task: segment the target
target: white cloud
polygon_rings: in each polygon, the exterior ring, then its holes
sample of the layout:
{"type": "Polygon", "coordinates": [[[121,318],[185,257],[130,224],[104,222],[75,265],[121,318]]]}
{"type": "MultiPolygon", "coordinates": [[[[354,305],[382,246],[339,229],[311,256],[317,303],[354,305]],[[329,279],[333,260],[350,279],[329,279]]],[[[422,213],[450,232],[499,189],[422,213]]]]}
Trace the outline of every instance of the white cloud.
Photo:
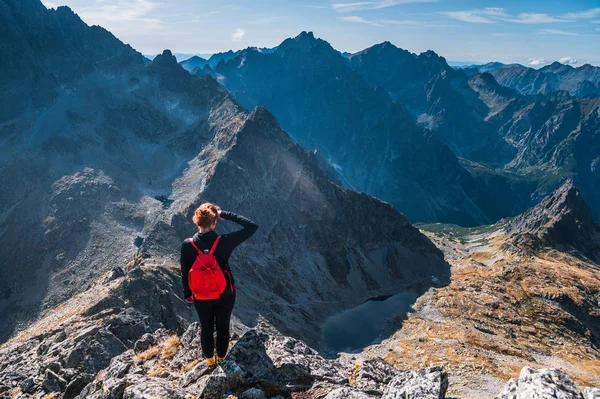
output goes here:
{"type": "Polygon", "coordinates": [[[527,60],[530,65],[537,66],[547,64],[547,62],[545,59],[538,57],[534,58],[530,58],[527,60]]]}
{"type": "Polygon", "coordinates": [[[380,0],[378,1],[363,1],[347,3],[333,3],[331,6],[332,9],[338,12],[351,12],[363,10],[370,10],[381,9],[390,7],[402,4],[417,3],[430,3],[439,1],[437,0],[380,0]]]}
{"type": "Polygon", "coordinates": [[[580,36],[579,34],[567,31],[555,29],[541,29],[537,31],[537,34],[560,35],[567,36],[580,36]]]}
{"type": "Polygon", "coordinates": [[[490,16],[497,17],[504,17],[508,16],[505,12],[503,8],[493,7],[487,7],[481,10],[478,10],[479,13],[490,16]]]}
{"type": "Polygon", "coordinates": [[[235,41],[240,41],[245,35],[246,31],[240,28],[237,28],[232,34],[232,40],[235,41]]]}
{"type": "Polygon", "coordinates": [[[342,12],[350,11],[354,11],[362,9],[365,7],[372,5],[373,2],[357,2],[355,3],[335,3],[331,6],[334,10],[342,12]]]}
{"type": "Polygon", "coordinates": [[[382,25],[375,22],[366,20],[363,18],[359,16],[346,16],[344,17],[340,17],[340,20],[347,22],[359,23],[371,25],[376,26],[382,26],[382,25]]]}
{"type": "Polygon", "coordinates": [[[529,24],[541,24],[557,22],[567,22],[562,19],[560,19],[547,15],[549,14],[531,13],[522,13],[515,18],[508,20],[511,22],[529,24]]]}
{"type": "Polygon", "coordinates": [[[578,63],[579,62],[575,59],[571,57],[564,57],[559,59],[559,62],[563,64],[574,65],[578,63]]]}
{"type": "Polygon", "coordinates": [[[494,23],[494,21],[486,17],[481,15],[475,11],[455,11],[453,12],[444,12],[443,14],[451,18],[466,22],[475,23],[494,23]]]}
{"type": "Polygon", "coordinates": [[[507,14],[503,8],[489,7],[488,8],[469,10],[447,12],[441,13],[449,17],[466,22],[475,23],[493,23],[501,21],[506,22],[529,24],[544,24],[558,22],[569,22],[569,21],[551,16],[547,14],[539,13],[522,13],[518,15],[513,15],[507,14]]]}
{"type": "Polygon", "coordinates": [[[56,3],[55,2],[43,0],[42,2],[45,7],[49,9],[52,8],[56,8],[60,5],[56,3]]]}
{"type": "MultiPolygon", "coordinates": [[[[142,20],[150,20],[144,17],[150,12],[159,7],[162,4],[148,0],[134,0],[129,2],[125,2],[113,0],[96,0],[94,6],[89,7],[85,7],[78,9],[78,14],[91,23],[98,24],[102,22],[120,22],[142,20]]],[[[151,21],[156,21],[151,19],[151,21]]]]}
{"type": "Polygon", "coordinates": [[[594,8],[585,11],[572,13],[568,13],[561,16],[564,18],[569,19],[588,19],[595,18],[599,16],[600,16],[600,8],[594,8]]]}
{"type": "Polygon", "coordinates": [[[359,23],[366,24],[374,26],[378,26],[380,27],[384,25],[423,25],[419,22],[414,20],[367,20],[362,17],[358,16],[344,16],[338,18],[341,20],[347,22],[359,23]]]}

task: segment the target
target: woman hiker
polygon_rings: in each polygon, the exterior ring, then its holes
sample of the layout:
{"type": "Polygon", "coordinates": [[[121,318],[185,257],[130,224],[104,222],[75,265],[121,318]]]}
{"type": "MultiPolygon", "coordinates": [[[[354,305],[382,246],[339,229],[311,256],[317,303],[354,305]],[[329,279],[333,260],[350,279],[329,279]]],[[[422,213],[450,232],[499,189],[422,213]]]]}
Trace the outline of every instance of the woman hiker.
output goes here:
{"type": "Polygon", "coordinates": [[[235,284],[228,261],[234,248],[254,234],[258,230],[258,225],[249,219],[229,211],[225,211],[213,203],[207,202],[199,206],[195,211],[193,219],[199,230],[192,238],[186,238],[182,244],[180,260],[184,293],[184,297],[187,303],[194,303],[201,325],[201,347],[209,367],[214,367],[223,360],[227,352],[230,336],[230,320],[236,296],[235,284]],[[217,224],[217,220],[229,220],[237,223],[244,228],[227,234],[219,235],[214,230],[217,224]],[[216,325],[216,356],[213,334],[216,325]]]}

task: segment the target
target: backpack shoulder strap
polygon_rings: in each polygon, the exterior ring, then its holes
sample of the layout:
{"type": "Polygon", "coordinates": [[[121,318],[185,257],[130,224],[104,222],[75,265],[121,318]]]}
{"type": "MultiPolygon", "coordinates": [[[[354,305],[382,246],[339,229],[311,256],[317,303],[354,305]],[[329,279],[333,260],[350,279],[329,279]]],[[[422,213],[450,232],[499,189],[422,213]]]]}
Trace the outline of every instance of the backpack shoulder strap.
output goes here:
{"type": "Polygon", "coordinates": [[[200,254],[201,252],[197,246],[194,242],[193,238],[194,237],[190,238],[190,242],[192,245],[196,250],[196,252],[197,250],[200,254]]]}
{"type": "Polygon", "coordinates": [[[217,239],[216,237],[215,241],[212,246],[209,253],[212,254],[213,254],[214,251],[221,237],[222,236],[217,236],[217,239]]]}

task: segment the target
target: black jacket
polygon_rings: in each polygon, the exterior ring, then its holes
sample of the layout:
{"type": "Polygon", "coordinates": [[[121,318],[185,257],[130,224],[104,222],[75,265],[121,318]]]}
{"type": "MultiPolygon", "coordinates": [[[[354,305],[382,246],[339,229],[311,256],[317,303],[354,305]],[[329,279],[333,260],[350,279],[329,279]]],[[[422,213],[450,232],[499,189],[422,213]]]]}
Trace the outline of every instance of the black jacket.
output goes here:
{"type": "MultiPolygon", "coordinates": [[[[258,225],[247,218],[228,211],[222,210],[220,215],[223,219],[233,221],[244,227],[239,230],[222,235],[214,253],[218,263],[223,271],[227,282],[227,289],[222,295],[230,295],[235,288],[235,283],[228,262],[234,248],[254,234],[258,230],[258,225]]],[[[190,242],[190,238],[187,238],[182,242],[180,260],[184,298],[189,298],[192,294],[188,284],[188,274],[191,267],[195,260],[198,253],[190,242]]],[[[202,250],[211,248],[218,234],[214,230],[204,233],[196,232],[192,238],[197,247],[202,250]]]]}

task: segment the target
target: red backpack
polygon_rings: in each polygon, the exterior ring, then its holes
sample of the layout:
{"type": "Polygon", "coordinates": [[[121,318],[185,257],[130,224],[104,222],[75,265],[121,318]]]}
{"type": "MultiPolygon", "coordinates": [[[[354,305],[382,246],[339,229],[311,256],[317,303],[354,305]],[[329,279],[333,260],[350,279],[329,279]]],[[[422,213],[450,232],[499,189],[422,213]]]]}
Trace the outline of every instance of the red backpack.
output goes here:
{"type": "Polygon", "coordinates": [[[226,287],[226,280],[222,270],[217,261],[213,253],[219,241],[220,237],[218,235],[210,251],[203,252],[197,247],[192,238],[190,242],[199,253],[188,274],[188,284],[195,298],[199,300],[212,299],[217,299],[224,291],[226,287]]]}

